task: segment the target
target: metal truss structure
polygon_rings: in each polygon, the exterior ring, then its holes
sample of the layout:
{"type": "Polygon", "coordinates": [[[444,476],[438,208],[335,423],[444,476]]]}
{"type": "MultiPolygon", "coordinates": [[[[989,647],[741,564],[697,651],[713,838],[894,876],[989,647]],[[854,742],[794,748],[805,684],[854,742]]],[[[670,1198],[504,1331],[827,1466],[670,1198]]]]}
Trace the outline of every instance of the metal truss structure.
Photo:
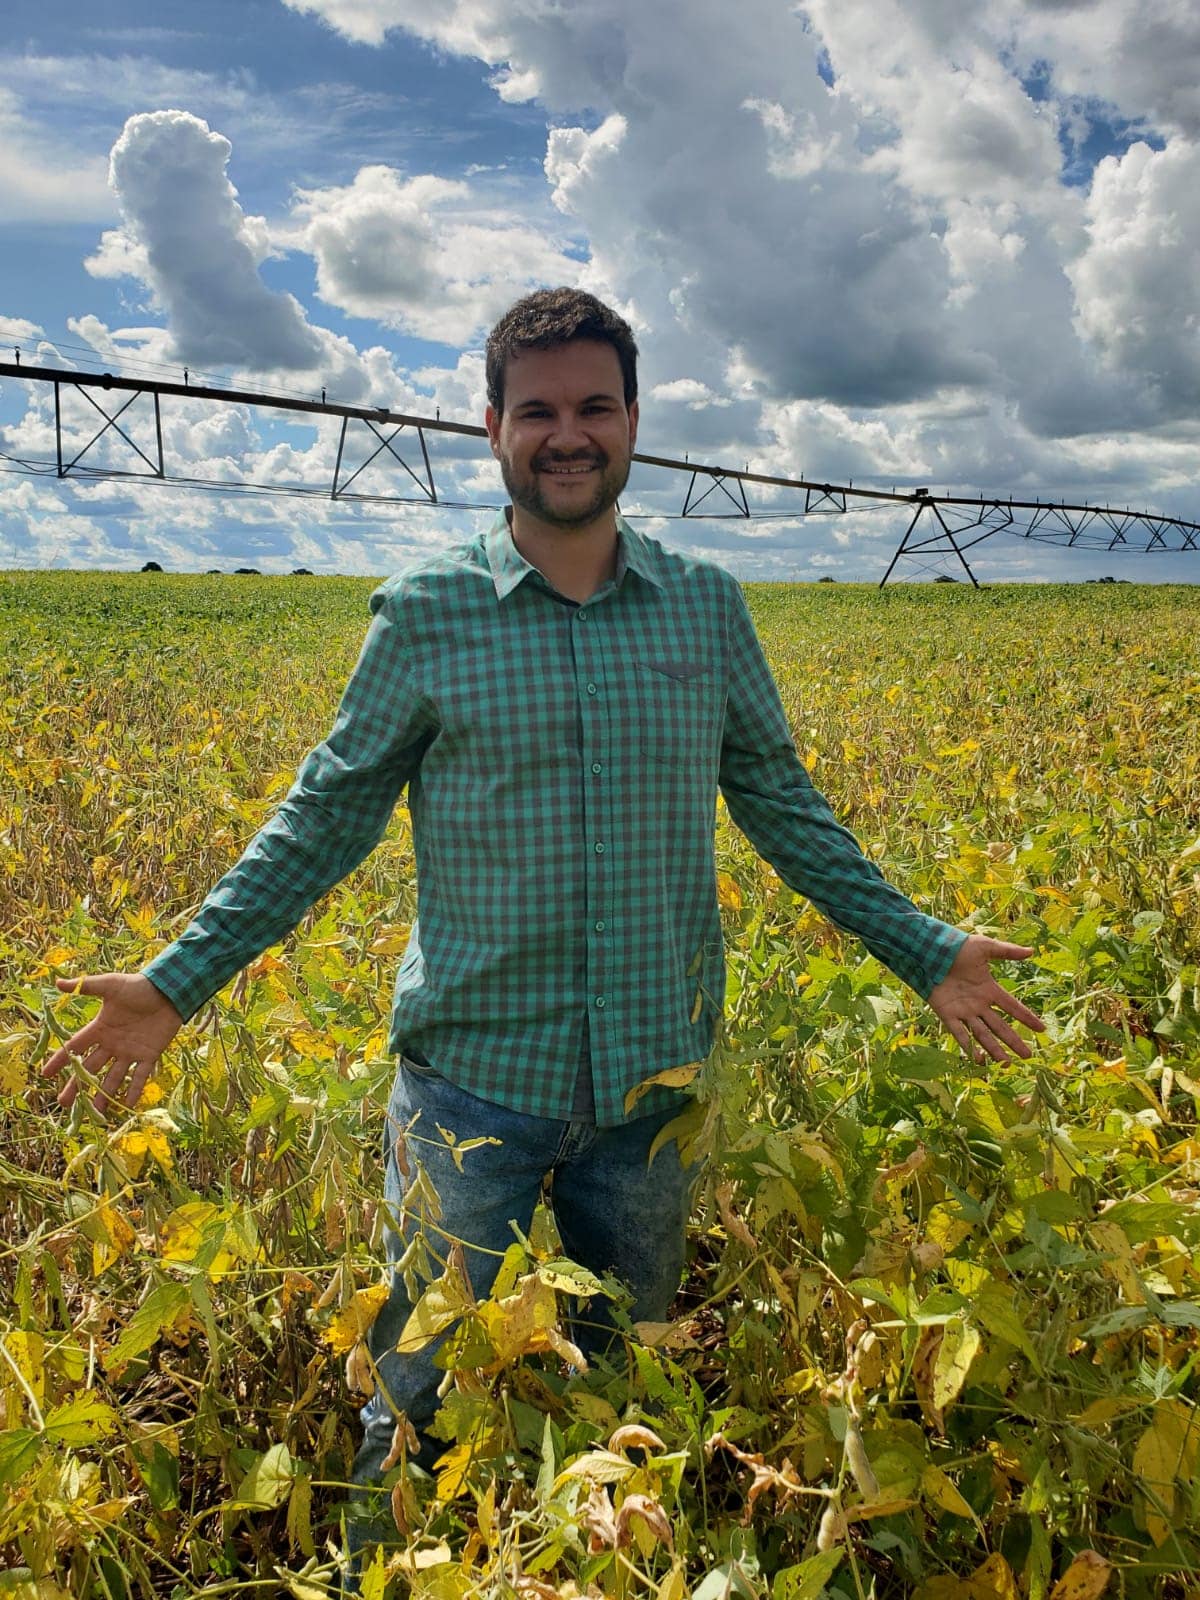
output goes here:
{"type": "MultiPolygon", "coordinates": [[[[10,470],[68,478],[132,478],[224,492],[247,490],[322,497],[340,502],[437,505],[460,510],[475,504],[440,497],[428,444],[432,435],[486,438],[483,427],[395,412],[386,407],[365,408],[307,399],[219,387],[179,383],[23,364],[0,361],[0,376],[53,386],[56,456],[52,462],[9,457],[10,470]],[[204,479],[168,472],[163,443],[162,402],[168,397],[341,419],[329,483],[324,486],[204,479]],[[90,434],[83,446],[64,448],[63,400],[72,391],[95,413],[90,434]],[[351,487],[376,465],[399,468],[405,493],[368,492],[351,487]],[[154,444],[144,447],[132,437],[135,404],[141,399],[152,409],[154,444]],[[96,448],[103,439],[118,451],[122,440],[129,453],[125,467],[98,459],[96,448]]],[[[776,520],[886,509],[890,502],[911,515],[879,587],[885,586],[902,560],[928,570],[931,562],[952,562],[979,588],[966,552],[999,533],[1060,547],[1134,553],[1200,551],[1200,524],[1151,512],[1037,499],[967,497],[933,493],[927,488],[881,490],[763,474],[637,453],[635,463],[687,477],[679,518],[776,520]],[[751,491],[766,491],[757,510],[751,503],[751,491]]]]}

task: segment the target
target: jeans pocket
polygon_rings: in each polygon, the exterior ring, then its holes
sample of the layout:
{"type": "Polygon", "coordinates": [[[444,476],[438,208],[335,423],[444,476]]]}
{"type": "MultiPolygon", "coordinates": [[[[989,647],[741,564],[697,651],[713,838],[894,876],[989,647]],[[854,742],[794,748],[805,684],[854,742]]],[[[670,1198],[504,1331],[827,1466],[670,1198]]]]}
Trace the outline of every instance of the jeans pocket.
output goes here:
{"type": "Polygon", "coordinates": [[[416,1061],[406,1054],[401,1053],[400,1063],[404,1070],[413,1076],[424,1079],[437,1079],[444,1076],[425,1061],[416,1061]]]}

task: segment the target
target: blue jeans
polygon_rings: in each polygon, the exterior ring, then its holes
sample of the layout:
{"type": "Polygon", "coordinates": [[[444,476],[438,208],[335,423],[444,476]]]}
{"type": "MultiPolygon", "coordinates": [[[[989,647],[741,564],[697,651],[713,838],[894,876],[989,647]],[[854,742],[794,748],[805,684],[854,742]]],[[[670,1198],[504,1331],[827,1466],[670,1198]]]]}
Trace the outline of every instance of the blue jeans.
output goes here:
{"type": "MultiPolygon", "coordinates": [[[[547,1174],[552,1176],[552,1209],[566,1255],[599,1275],[612,1272],[632,1292],[631,1319],[663,1321],[681,1280],[685,1257],[685,1230],[698,1168],[684,1169],[675,1141],[668,1141],[648,1166],[649,1149],[658,1132],[685,1104],[613,1128],[520,1114],[465,1092],[440,1075],[401,1058],[397,1071],[384,1136],[386,1207],[400,1229],[388,1227],[385,1245],[393,1267],[422,1224],[411,1211],[402,1217],[404,1196],[421,1163],[442,1205],[440,1220],[424,1227],[433,1258],[444,1260],[453,1239],[462,1242],[472,1288],[479,1300],[488,1296],[505,1251],[516,1239],[509,1220],[527,1232],[547,1174]],[[460,1172],[438,1125],[461,1141],[482,1136],[496,1140],[463,1153],[460,1172]]],[[[400,1273],[393,1271],[390,1294],[367,1339],[381,1382],[362,1413],[365,1434],[354,1465],[354,1483],[362,1491],[379,1482],[392,1441],[396,1411],[405,1412],[420,1438],[419,1464],[428,1467],[445,1446],[425,1434],[438,1406],[436,1391],[445,1374],[432,1361],[441,1340],[414,1354],[399,1354],[395,1347],[413,1306],[400,1273]]],[[[603,1348],[614,1338],[608,1300],[596,1297],[574,1324],[574,1338],[586,1354],[603,1348]]],[[[376,1518],[350,1519],[346,1538],[351,1555],[368,1540],[387,1536],[376,1518]]]]}

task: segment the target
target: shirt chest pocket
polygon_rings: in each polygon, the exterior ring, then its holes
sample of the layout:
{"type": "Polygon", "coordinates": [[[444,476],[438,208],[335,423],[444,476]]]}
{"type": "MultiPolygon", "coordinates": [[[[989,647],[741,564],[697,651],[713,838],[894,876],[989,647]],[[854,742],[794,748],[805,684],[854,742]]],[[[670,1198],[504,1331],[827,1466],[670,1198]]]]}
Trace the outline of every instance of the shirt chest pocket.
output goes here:
{"type": "Polygon", "coordinates": [[[639,661],[635,680],[637,722],[641,748],[648,758],[668,765],[705,763],[717,756],[724,702],[724,689],[716,668],[708,661],[675,658],[639,661]]]}

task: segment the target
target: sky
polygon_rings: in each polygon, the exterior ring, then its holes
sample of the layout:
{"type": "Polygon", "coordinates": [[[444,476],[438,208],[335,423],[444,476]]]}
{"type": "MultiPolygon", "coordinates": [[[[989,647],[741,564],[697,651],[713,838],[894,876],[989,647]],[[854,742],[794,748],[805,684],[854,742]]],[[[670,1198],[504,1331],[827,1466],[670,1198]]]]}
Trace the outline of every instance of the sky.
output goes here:
{"type": "MultiPolygon", "coordinates": [[[[640,345],[641,451],[778,475],[887,487],[1101,503],[1200,520],[1200,7],[1188,0],[599,0],[105,0],[6,0],[0,59],[0,357],[23,362],[262,390],[479,423],[484,409],[482,344],[497,315],[527,290],[565,282],[597,292],[630,319],[640,345]]],[[[339,423],[226,403],[164,399],[161,420],[167,473],[216,483],[305,487],[308,497],[16,470],[55,459],[53,395],[47,384],[0,379],[0,566],[260,570],[387,574],[474,534],[489,512],[330,499],[339,423]]],[[[745,579],[877,581],[908,518],[896,507],[800,518],[787,492],[754,491],[751,520],[681,518],[687,476],[635,468],[621,510],[665,545],[721,562],[745,579]]],[[[1091,553],[995,534],[970,554],[981,580],[1197,581],[1200,554],[1091,553]]],[[[483,508],[503,501],[498,469],[481,442],[429,436],[438,499],[483,508]]],[[[63,389],[64,449],[81,449],[104,421],[81,390],[63,389]]],[[[354,484],[367,493],[413,493],[413,482],[386,451],[354,484]]],[[[127,471],[145,466],[111,427],[86,460],[127,471]]],[[[120,419],[131,439],[152,453],[154,414],[142,397],[120,419]]],[[[356,423],[345,436],[343,478],[379,443],[356,423]]],[[[928,579],[941,564],[904,563],[896,575],[928,579]]],[[[402,433],[395,446],[419,470],[419,448],[402,433]]]]}

